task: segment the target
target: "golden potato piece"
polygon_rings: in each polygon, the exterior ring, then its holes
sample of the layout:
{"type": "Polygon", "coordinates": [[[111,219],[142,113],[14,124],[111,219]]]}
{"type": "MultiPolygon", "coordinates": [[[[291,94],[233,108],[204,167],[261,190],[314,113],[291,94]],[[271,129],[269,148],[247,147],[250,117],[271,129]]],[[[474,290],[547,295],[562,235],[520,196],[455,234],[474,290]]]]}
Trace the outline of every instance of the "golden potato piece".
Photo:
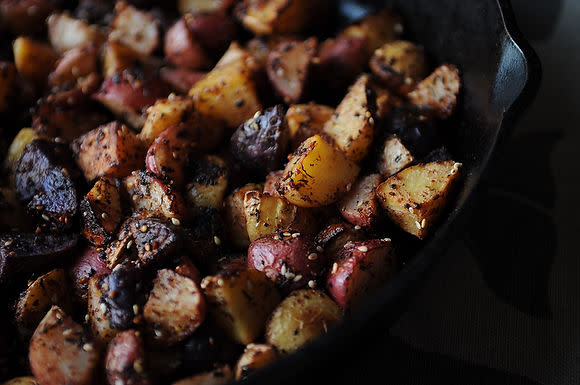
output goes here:
{"type": "Polygon", "coordinates": [[[285,34],[299,33],[306,25],[310,19],[309,0],[243,0],[236,8],[236,15],[245,27],[257,35],[270,35],[274,33],[285,34]]]}
{"type": "Polygon", "coordinates": [[[286,118],[290,132],[291,142],[291,148],[294,150],[305,140],[314,135],[322,133],[324,125],[331,117],[334,112],[333,108],[323,105],[316,104],[312,102],[308,104],[296,104],[289,107],[286,113],[286,118]]]}
{"type": "Polygon", "coordinates": [[[461,86],[461,82],[458,69],[454,65],[444,64],[436,69],[434,72],[418,84],[414,90],[408,93],[408,98],[411,103],[423,107],[430,107],[440,119],[444,119],[449,118],[453,113],[457,103],[457,99],[461,86]]]}
{"type": "Polygon", "coordinates": [[[377,196],[390,219],[407,232],[421,239],[425,238],[449,202],[450,195],[458,178],[461,164],[453,161],[442,161],[416,165],[403,170],[389,178],[377,188],[377,196]]]}
{"type": "Polygon", "coordinates": [[[321,290],[303,289],[294,291],[279,304],[270,317],[266,330],[266,341],[277,348],[281,353],[290,353],[304,346],[328,330],[332,326],[341,320],[342,314],[340,307],[321,290]]]}
{"type": "Polygon", "coordinates": [[[21,36],[16,39],[13,44],[14,62],[19,73],[23,78],[31,80],[38,86],[42,86],[46,83],[48,76],[52,69],[54,64],[58,58],[57,54],[47,43],[38,42],[26,37],[21,36]]]}
{"type": "Polygon", "coordinates": [[[247,230],[247,226],[245,217],[244,202],[246,192],[251,191],[262,191],[263,186],[259,184],[248,184],[236,190],[226,197],[224,204],[224,217],[227,228],[226,234],[228,234],[229,241],[236,247],[241,249],[249,247],[250,242],[247,230]]]}
{"type": "Polygon", "coordinates": [[[274,346],[266,344],[255,344],[253,343],[246,346],[244,352],[237,362],[235,369],[235,378],[238,380],[245,378],[250,374],[266,366],[278,358],[278,352],[274,346]]]}
{"type": "Polygon", "coordinates": [[[286,167],[278,188],[278,192],[291,203],[300,207],[316,207],[325,206],[337,201],[344,192],[348,191],[356,179],[360,169],[357,164],[349,160],[343,152],[335,148],[317,134],[302,143],[292,156],[286,167]]]}
{"type": "Polygon", "coordinates": [[[38,385],[35,378],[31,376],[29,377],[20,377],[14,378],[3,383],[1,384],[4,385],[38,385]]]}
{"type": "Polygon", "coordinates": [[[15,170],[16,164],[22,153],[27,144],[36,139],[40,137],[33,128],[22,128],[14,138],[7,152],[6,157],[4,161],[4,168],[11,171],[13,173],[15,170]]]}
{"type": "Polygon", "coordinates": [[[160,34],[157,20],[151,14],[137,9],[124,1],[118,1],[115,6],[115,16],[110,25],[111,30],[109,34],[109,40],[113,41],[117,41],[131,48],[141,56],[145,57],[150,55],[157,48],[160,43],[160,34]]]}
{"type": "Polygon", "coordinates": [[[206,155],[192,161],[192,165],[194,178],[186,187],[186,198],[188,202],[195,207],[212,207],[217,209],[221,209],[224,197],[228,184],[229,173],[226,162],[216,155],[206,155]]]}

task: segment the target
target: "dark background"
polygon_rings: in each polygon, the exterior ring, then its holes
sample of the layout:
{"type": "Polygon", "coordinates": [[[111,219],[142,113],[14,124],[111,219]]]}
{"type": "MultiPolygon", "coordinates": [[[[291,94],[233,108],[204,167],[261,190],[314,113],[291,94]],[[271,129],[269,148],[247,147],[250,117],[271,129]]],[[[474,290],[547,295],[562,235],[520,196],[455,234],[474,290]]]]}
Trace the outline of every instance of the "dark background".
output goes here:
{"type": "Polygon", "coordinates": [[[539,1],[513,0],[514,9],[520,26],[536,50],[543,64],[543,81],[536,100],[508,139],[502,154],[496,158],[486,181],[480,186],[476,207],[463,234],[449,246],[449,250],[428,278],[428,282],[413,299],[407,310],[390,329],[368,342],[369,348],[355,353],[350,365],[341,367],[325,378],[325,383],[457,384],[580,384],[580,211],[576,202],[580,195],[580,166],[578,159],[580,136],[580,0],[549,0],[539,1]]]}

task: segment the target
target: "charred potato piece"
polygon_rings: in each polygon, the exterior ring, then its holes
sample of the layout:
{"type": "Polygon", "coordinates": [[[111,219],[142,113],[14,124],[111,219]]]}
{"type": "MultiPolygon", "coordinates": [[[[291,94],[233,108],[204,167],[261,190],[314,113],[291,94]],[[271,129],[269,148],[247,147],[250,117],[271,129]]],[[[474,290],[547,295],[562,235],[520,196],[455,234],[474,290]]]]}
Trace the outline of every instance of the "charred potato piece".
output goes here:
{"type": "Polygon", "coordinates": [[[286,290],[291,290],[308,286],[315,287],[317,279],[321,274],[325,266],[326,259],[324,254],[317,249],[312,235],[283,229],[277,231],[273,234],[260,238],[252,242],[248,250],[247,266],[264,272],[269,279],[277,283],[277,285],[286,290]]]}
{"type": "Polygon", "coordinates": [[[28,202],[28,211],[34,216],[39,218],[42,227],[46,226],[57,229],[65,229],[71,227],[78,210],[77,190],[74,183],[78,178],[80,174],[73,162],[68,146],[61,142],[50,142],[46,140],[36,139],[26,145],[17,163],[14,178],[17,193],[20,200],[28,202]]]}
{"type": "Polygon", "coordinates": [[[31,376],[29,377],[20,377],[14,378],[3,383],[1,384],[4,385],[38,385],[35,378],[31,376]]]}
{"type": "Polygon", "coordinates": [[[194,281],[171,270],[165,269],[159,271],[153,284],[153,288],[143,310],[144,316],[150,336],[157,344],[172,345],[184,340],[198,328],[205,319],[205,299],[200,289],[194,281]]]}
{"type": "Polygon", "coordinates": [[[47,19],[48,29],[48,37],[52,46],[57,52],[61,53],[82,45],[89,43],[94,43],[98,49],[106,39],[105,35],[95,26],[93,26],[80,19],[76,19],[65,13],[54,13],[47,19]]]}
{"type": "Polygon", "coordinates": [[[236,0],[178,0],[177,6],[181,14],[194,13],[213,13],[217,12],[226,11],[234,4],[236,0]]]}
{"type": "Polygon", "coordinates": [[[205,51],[203,47],[189,28],[186,18],[188,15],[178,20],[166,33],[164,45],[164,52],[169,62],[178,67],[182,67],[192,69],[206,69],[211,67],[212,62],[205,51]]]}
{"type": "Polygon", "coordinates": [[[7,152],[6,157],[4,161],[4,168],[12,173],[14,173],[16,169],[16,165],[23,151],[27,144],[36,139],[40,138],[40,135],[35,132],[32,128],[22,128],[17,134],[14,138],[7,152]]]}
{"type": "Polygon", "coordinates": [[[150,147],[147,153],[145,162],[148,171],[165,180],[171,181],[176,186],[182,186],[185,178],[185,165],[188,157],[195,144],[193,139],[187,129],[183,124],[171,126],[166,129],[158,136],[150,147]]]}
{"type": "Polygon", "coordinates": [[[340,222],[338,223],[334,223],[327,226],[317,234],[316,239],[317,250],[324,253],[328,261],[329,260],[334,260],[339,252],[346,243],[365,240],[365,236],[363,232],[349,224],[345,222],[340,222]]]}
{"type": "Polygon", "coordinates": [[[321,290],[302,289],[293,292],[281,302],[271,315],[266,328],[266,341],[277,348],[281,353],[291,353],[301,348],[328,330],[332,326],[341,320],[342,314],[340,307],[321,290]]]}
{"type": "Polygon", "coordinates": [[[116,180],[110,177],[101,177],[81,202],[80,207],[82,223],[82,231],[85,237],[93,244],[97,246],[101,246],[109,242],[112,238],[122,219],[122,211],[119,188],[116,180]]]}
{"type": "Polygon", "coordinates": [[[389,280],[396,272],[396,260],[390,238],[347,243],[339,253],[330,273],[327,278],[326,288],[334,301],[344,309],[351,309],[361,303],[389,280]]]}
{"type": "Polygon", "coordinates": [[[414,90],[413,90],[406,95],[412,104],[419,106],[432,108],[436,115],[442,119],[448,119],[453,113],[457,103],[457,99],[461,86],[461,82],[458,69],[454,65],[444,64],[436,69],[432,74],[417,84],[414,90]]]}
{"type": "Polygon", "coordinates": [[[16,84],[17,76],[16,68],[13,63],[7,62],[0,62],[0,113],[6,111],[11,104],[11,97],[15,94],[16,90],[16,84]]]}
{"type": "Polygon", "coordinates": [[[53,385],[63,384],[80,385],[86,385],[91,384],[99,361],[99,352],[85,335],[81,326],[75,322],[58,307],[54,305],[44,317],[36,329],[31,339],[29,349],[29,360],[32,373],[40,384],[53,385]]]}
{"type": "Polygon", "coordinates": [[[245,217],[244,202],[246,192],[251,191],[261,191],[263,187],[262,185],[254,184],[248,184],[234,191],[225,199],[224,204],[225,221],[228,226],[227,232],[229,240],[234,246],[240,249],[246,248],[249,246],[250,242],[247,230],[247,225],[245,217]]]}
{"type": "Polygon", "coordinates": [[[396,135],[392,134],[387,137],[378,158],[377,168],[380,174],[385,177],[389,177],[412,164],[415,160],[410,151],[405,147],[400,139],[396,135]]]}
{"type": "Polygon", "coordinates": [[[118,334],[111,342],[108,347],[105,358],[105,368],[107,381],[109,385],[146,385],[150,383],[147,375],[144,370],[145,362],[145,353],[142,339],[136,330],[128,330],[118,334]]]}
{"type": "Polygon", "coordinates": [[[246,221],[246,226],[248,235],[251,242],[263,236],[269,235],[282,228],[291,228],[299,231],[308,232],[315,231],[316,221],[310,210],[298,207],[286,201],[284,198],[271,196],[255,191],[250,191],[245,194],[244,201],[244,213],[246,221]]]}
{"type": "Polygon", "coordinates": [[[239,343],[246,344],[253,342],[263,332],[267,317],[280,300],[280,296],[272,282],[263,273],[253,269],[237,270],[221,272],[214,276],[205,277],[202,281],[201,285],[206,298],[209,312],[217,324],[230,338],[239,343]]]}
{"type": "Polygon", "coordinates": [[[403,170],[389,178],[377,188],[377,196],[390,219],[405,231],[422,240],[426,237],[449,202],[451,193],[459,175],[461,164],[453,161],[443,161],[416,165],[403,170]]]}
{"type": "Polygon", "coordinates": [[[256,35],[287,34],[299,33],[307,26],[312,16],[310,7],[313,6],[306,0],[272,0],[268,1],[256,0],[243,0],[238,5],[235,10],[236,15],[241,22],[245,27],[256,35]]]}
{"type": "Polygon", "coordinates": [[[305,140],[314,135],[323,133],[323,128],[326,122],[330,119],[334,112],[333,108],[323,105],[312,103],[306,104],[301,104],[291,105],[286,112],[286,118],[290,134],[291,142],[291,147],[294,151],[305,140]]]}
{"type": "Polygon", "coordinates": [[[126,126],[117,122],[113,122],[99,127],[80,137],[71,144],[77,163],[83,172],[86,180],[91,181],[101,176],[118,177],[125,177],[134,170],[139,169],[143,166],[143,162],[145,150],[141,142],[131,130],[126,126]]]}
{"type": "Polygon", "coordinates": [[[437,124],[432,116],[432,111],[423,108],[419,108],[412,106],[400,106],[393,110],[387,121],[387,127],[388,131],[396,135],[400,139],[402,143],[414,157],[422,157],[441,144],[441,140],[437,124]]]}
{"type": "Polygon", "coordinates": [[[278,187],[278,192],[291,203],[300,207],[318,207],[325,206],[337,201],[342,193],[348,191],[354,182],[360,170],[359,166],[347,158],[343,152],[334,148],[319,135],[315,135],[303,142],[290,158],[278,187]]]}
{"type": "Polygon", "coordinates": [[[136,69],[131,70],[126,70],[107,79],[103,82],[99,91],[93,95],[93,98],[101,103],[114,114],[125,121],[136,129],[141,129],[145,121],[142,114],[148,107],[154,104],[157,99],[168,96],[169,92],[168,88],[161,80],[157,74],[151,74],[136,69]]]}
{"type": "Polygon", "coordinates": [[[176,126],[181,122],[188,121],[189,115],[193,113],[193,102],[189,98],[171,95],[166,99],[161,99],[156,101],[154,105],[148,108],[146,121],[138,137],[145,142],[147,146],[151,146],[156,138],[169,127],[176,126]]]}
{"type": "Polygon", "coordinates": [[[142,266],[158,265],[170,258],[175,252],[181,248],[183,241],[183,237],[181,229],[163,220],[152,218],[130,218],[128,225],[137,251],[137,255],[142,266]]]}
{"type": "Polygon", "coordinates": [[[269,79],[277,93],[281,96],[285,103],[296,103],[303,98],[307,88],[307,82],[309,79],[311,62],[317,50],[318,43],[316,38],[310,38],[302,42],[296,41],[283,42],[270,51],[266,67],[269,79]]]}
{"type": "Polygon", "coordinates": [[[285,116],[284,106],[278,105],[257,113],[237,129],[231,137],[230,145],[233,158],[245,168],[258,172],[268,172],[277,169],[281,167],[287,154],[287,150],[289,142],[289,132],[285,116]]]}
{"type": "Polygon", "coordinates": [[[194,207],[212,207],[219,210],[222,206],[224,197],[228,184],[229,173],[226,162],[218,156],[212,155],[207,155],[190,159],[188,174],[193,175],[193,179],[186,185],[186,200],[194,207]]]}
{"type": "Polygon", "coordinates": [[[51,70],[58,57],[56,53],[48,44],[35,41],[29,38],[21,36],[14,41],[13,46],[14,62],[19,74],[24,78],[33,81],[37,87],[43,87],[46,83],[51,70]]]}
{"type": "Polygon", "coordinates": [[[210,372],[207,372],[194,375],[194,376],[185,378],[175,382],[171,385],[220,385],[228,383],[234,380],[233,373],[231,369],[228,365],[225,365],[214,369],[210,372]]]}
{"type": "Polygon", "coordinates": [[[225,224],[220,210],[207,206],[195,208],[193,218],[191,222],[189,235],[186,239],[186,249],[191,250],[195,263],[205,270],[214,265],[216,261],[223,253],[222,239],[225,239],[224,234],[225,224]]]}
{"type": "Polygon", "coordinates": [[[94,44],[92,43],[87,43],[87,44],[70,49],[63,54],[56,63],[54,69],[50,74],[48,78],[49,85],[53,87],[77,81],[77,79],[97,72],[98,52],[94,44]]]}
{"type": "Polygon", "coordinates": [[[266,344],[255,344],[253,343],[246,346],[244,352],[237,362],[235,369],[235,376],[236,380],[244,379],[250,374],[266,366],[274,361],[278,358],[278,352],[273,346],[266,344]]]}
{"type": "Polygon", "coordinates": [[[195,84],[206,76],[206,72],[190,70],[186,68],[161,68],[160,75],[163,81],[167,83],[171,88],[171,89],[179,94],[187,94],[188,92],[195,84]]]}
{"type": "Polygon", "coordinates": [[[376,109],[376,102],[374,92],[370,86],[370,81],[368,75],[362,75],[355,83],[341,102],[331,117],[324,125],[323,131],[333,139],[337,147],[345,153],[348,159],[355,162],[360,162],[368,153],[374,137],[374,127],[375,125],[374,116],[376,109]]]}
{"type": "Polygon", "coordinates": [[[122,181],[122,185],[131,204],[133,209],[148,216],[156,216],[165,218],[177,226],[186,218],[186,213],[185,204],[182,197],[169,186],[153,175],[143,171],[139,171],[133,173],[122,181]]]}
{"type": "Polygon", "coordinates": [[[64,309],[70,309],[70,298],[68,290],[68,283],[65,270],[59,268],[52,270],[38,278],[27,287],[20,297],[16,305],[16,312],[15,317],[18,325],[30,330],[34,330],[52,305],[57,305],[64,309]]]}
{"type": "Polygon", "coordinates": [[[117,41],[131,48],[144,57],[151,55],[158,46],[160,41],[160,34],[157,20],[149,13],[139,10],[123,1],[115,3],[115,16],[110,25],[109,40],[117,41]]]}
{"type": "Polygon", "coordinates": [[[88,297],[88,285],[90,278],[96,275],[108,275],[111,271],[107,266],[105,261],[106,257],[105,251],[92,246],[90,246],[80,252],[80,253],[71,266],[68,271],[69,276],[72,281],[75,291],[75,300],[86,305],[88,297]]]}
{"type": "Polygon", "coordinates": [[[361,178],[354,184],[352,188],[341,200],[338,205],[341,215],[351,224],[365,228],[371,228],[378,222],[380,211],[380,207],[375,195],[375,191],[382,180],[380,174],[372,174],[361,178]]]}
{"type": "Polygon", "coordinates": [[[69,234],[29,234],[22,233],[18,234],[7,234],[0,236],[0,284],[15,278],[18,273],[31,273],[41,271],[45,269],[64,264],[74,251],[78,240],[78,236],[69,234]]]}
{"type": "Polygon", "coordinates": [[[416,83],[425,77],[428,73],[427,60],[423,47],[407,41],[399,40],[390,42],[375,50],[370,62],[370,67],[374,75],[391,90],[399,92],[404,95],[412,89],[416,83]]]}
{"type": "Polygon", "coordinates": [[[103,76],[106,78],[110,78],[117,74],[121,73],[125,70],[127,70],[136,66],[140,63],[140,58],[139,53],[134,50],[130,47],[115,41],[109,41],[103,46],[102,55],[103,76]]]}
{"type": "Polygon", "coordinates": [[[259,101],[255,82],[253,78],[253,72],[255,65],[249,53],[232,44],[213,70],[195,84],[189,92],[194,101],[194,105],[201,113],[218,121],[222,120],[230,127],[237,127],[252,116],[258,111],[263,110],[259,101]]]}

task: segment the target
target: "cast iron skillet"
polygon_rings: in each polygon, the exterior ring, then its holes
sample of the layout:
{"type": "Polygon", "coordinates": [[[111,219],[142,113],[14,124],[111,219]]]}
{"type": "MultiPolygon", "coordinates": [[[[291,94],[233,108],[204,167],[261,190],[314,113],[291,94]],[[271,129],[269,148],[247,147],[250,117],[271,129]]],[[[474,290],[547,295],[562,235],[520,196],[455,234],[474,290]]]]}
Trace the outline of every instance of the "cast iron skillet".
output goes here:
{"type": "Polygon", "coordinates": [[[371,11],[389,5],[401,14],[405,20],[406,38],[423,44],[435,63],[449,62],[458,65],[461,72],[463,88],[457,113],[449,129],[453,130],[451,148],[452,154],[464,164],[464,179],[456,200],[446,219],[418,252],[402,269],[396,277],[339,325],[301,351],[280,360],[245,380],[249,384],[278,384],[308,382],[312,374],[335,369],[350,355],[356,355],[357,349],[363,349],[379,330],[384,333],[401,312],[413,293],[425,279],[427,273],[459,230],[460,224],[468,215],[470,199],[478,182],[483,176],[489,160],[497,151],[502,138],[510,132],[516,120],[531,102],[537,91],[541,77],[540,60],[518,30],[509,0],[391,0],[387,1],[341,1],[342,17],[351,18],[361,17],[363,10],[371,11]]]}

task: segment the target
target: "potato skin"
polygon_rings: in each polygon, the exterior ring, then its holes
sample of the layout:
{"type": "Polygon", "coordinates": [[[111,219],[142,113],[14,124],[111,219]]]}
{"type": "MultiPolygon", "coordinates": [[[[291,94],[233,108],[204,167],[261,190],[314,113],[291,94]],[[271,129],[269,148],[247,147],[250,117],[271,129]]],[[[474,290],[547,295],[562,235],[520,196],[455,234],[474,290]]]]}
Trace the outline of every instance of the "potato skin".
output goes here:
{"type": "Polygon", "coordinates": [[[304,141],[310,137],[317,134],[323,134],[323,129],[324,125],[331,117],[334,112],[333,108],[311,102],[308,104],[295,104],[290,106],[286,113],[286,118],[290,132],[291,144],[291,149],[294,150],[304,141]]]}
{"type": "Polygon", "coordinates": [[[291,353],[301,348],[328,330],[332,326],[341,320],[342,314],[340,307],[321,290],[303,289],[293,292],[281,302],[271,315],[266,328],[266,341],[277,348],[282,353],[291,353]]]}
{"type": "Polygon", "coordinates": [[[364,232],[356,229],[353,226],[346,222],[340,222],[338,223],[333,223],[328,225],[319,232],[316,237],[316,245],[322,248],[326,256],[327,260],[331,261],[335,259],[339,252],[347,242],[361,241],[366,238],[364,232]]]}
{"type": "Polygon", "coordinates": [[[107,381],[109,385],[146,385],[150,383],[149,379],[144,371],[145,359],[145,355],[142,338],[135,330],[128,330],[118,334],[110,343],[107,349],[105,360],[105,368],[107,381]]]}
{"type": "Polygon", "coordinates": [[[380,213],[380,208],[375,196],[375,190],[382,181],[382,177],[378,174],[371,174],[361,178],[355,183],[350,191],[337,203],[341,214],[347,221],[353,225],[365,228],[372,228],[378,221],[380,213]]]}
{"type": "Polygon", "coordinates": [[[79,78],[97,72],[98,53],[95,44],[91,42],[74,48],[64,53],[56,63],[54,69],[50,74],[48,80],[49,85],[53,87],[76,81],[79,78]]]}
{"type": "Polygon", "coordinates": [[[253,343],[246,346],[244,352],[237,362],[235,369],[235,378],[238,380],[245,378],[250,374],[266,366],[278,358],[278,353],[275,347],[267,344],[253,344],[253,343]]]}
{"type": "Polygon", "coordinates": [[[80,252],[78,256],[68,270],[68,273],[76,293],[75,300],[85,304],[88,297],[88,283],[90,278],[95,275],[105,275],[110,273],[111,271],[107,266],[105,260],[106,256],[104,250],[98,249],[92,246],[89,246],[80,252]]]}
{"type": "Polygon", "coordinates": [[[375,291],[389,280],[396,272],[396,261],[392,244],[390,239],[376,239],[367,241],[349,242],[339,252],[332,269],[327,278],[326,288],[333,299],[344,309],[350,309],[358,305],[366,299],[375,291]]]}
{"type": "Polygon", "coordinates": [[[165,38],[164,49],[165,55],[170,62],[178,67],[192,69],[208,69],[211,65],[211,60],[205,52],[204,48],[201,45],[195,38],[188,25],[187,21],[185,17],[178,20],[167,32],[165,38]]]}
{"type": "Polygon", "coordinates": [[[31,370],[38,382],[43,385],[58,385],[62,384],[79,385],[86,385],[91,384],[99,359],[99,353],[97,349],[84,334],[81,326],[76,323],[57,306],[53,306],[39,324],[30,342],[29,351],[29,359],[31,370]]]}
{"type": "Polygon", "coordinates": [[[171,126],[164,130],[155,140],[147,152],[145,163],[148,171],[156,175],[161,178],[172,181],[175,186],[182,186],[185,178],[185,165],[187,158],[194,146],[194,141],[187,129],[184,125],[171,126]]]}
{"type": "Polygon", "coordinates": [[[97,246],[101,246],[109,242],[113,237],[116,230],[121,223],[122,215],[122,211],[119,188],[117,181],[110,177],[101,177],[81,202],[79,208],[81,212],[82,226],[82,233],[90,242],[97,246]]]}

